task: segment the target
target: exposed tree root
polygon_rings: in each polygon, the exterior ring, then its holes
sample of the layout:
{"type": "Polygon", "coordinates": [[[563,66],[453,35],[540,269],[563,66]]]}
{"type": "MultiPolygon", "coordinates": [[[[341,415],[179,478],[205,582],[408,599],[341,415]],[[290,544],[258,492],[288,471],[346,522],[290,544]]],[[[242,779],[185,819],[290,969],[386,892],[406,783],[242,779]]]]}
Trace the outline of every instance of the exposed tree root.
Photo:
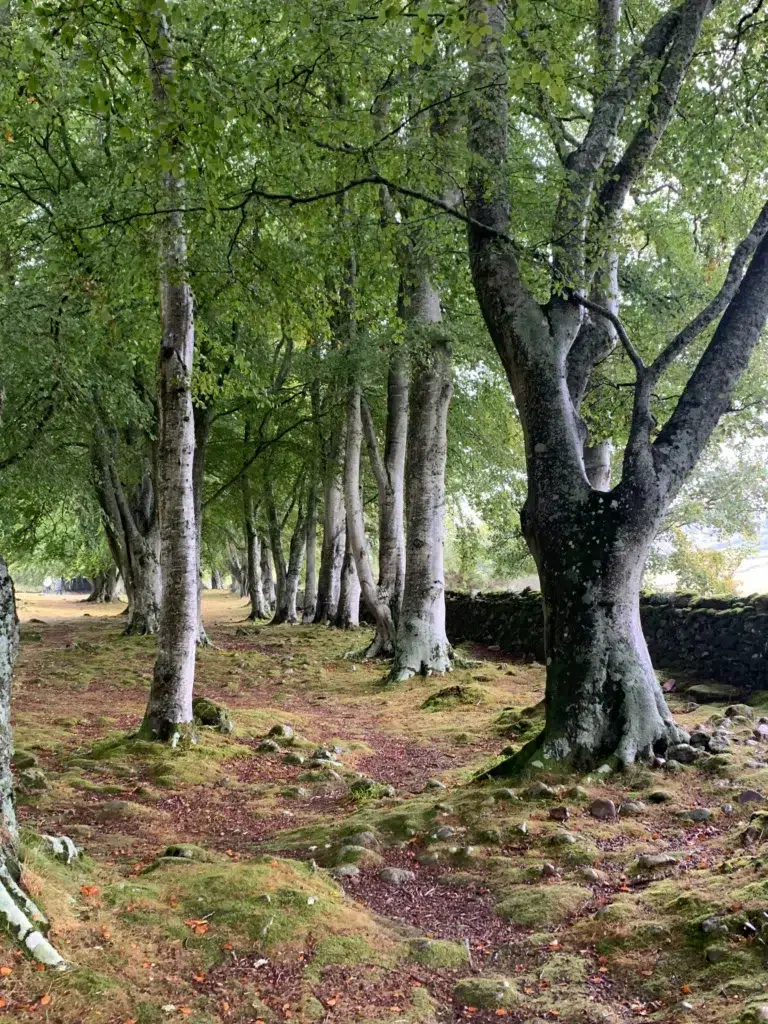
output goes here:
{"type": "Polygon", "coordinates": [[[66,969],[67,963],[45,936],[48,925],[47,920],[34,903],[13,878],[5,863],[0,860],[0,919],[15,940],[36,960],[49,967],[60,970],[66,969]]]}
{"type": "Polygon", "coordinates": [[[553,738],[545,729],[514,754],[475,776],[476,781],[492,778],[506,778],[525,775],[534,761],[539,761],[546,767],[560,772],[569,770],[583,774],[606,764],[616,768],[622,768],[638,762],[648,762],[658,753],[663,753],[669,745],[686,741],[689,737],[687,732],[669,718],[665,718],[652,725],[648,723],[632,723],[632,727],[627,727],[617,743],[593,749],[583,746],[570,749],[561,737],[553,738]]]}

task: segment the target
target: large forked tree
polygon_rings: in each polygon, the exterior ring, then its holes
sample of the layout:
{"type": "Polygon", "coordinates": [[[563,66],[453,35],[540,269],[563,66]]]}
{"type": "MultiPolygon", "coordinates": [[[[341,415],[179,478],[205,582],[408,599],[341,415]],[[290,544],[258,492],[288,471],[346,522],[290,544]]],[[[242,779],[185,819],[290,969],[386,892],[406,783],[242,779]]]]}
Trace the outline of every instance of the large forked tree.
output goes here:
{"type": "MultiPolygon", "coordinates": [[[[595,5],[593,69],[585,91],[592,96],[591,110],[580,109],[584,129],[577,134],[564,130],[558,141],[564,174],[549,244],[550,297],[535,294],[521,271],[519,241],[510,236],[511,180],[508,136],[512,87],[509,48],[524,38],[510,3],[469,0],[472,100],[468,137],[473,159],[467,206],[471,274],[484,318],[514,394],[525,437],[528,493],[521,515],[523,533],[537,563],[543,596],[547,669],[545,726],[542,734],[515,757],[493,769],[499,774],[524,767],[533,757],[588,768],[612,758],[623,765],[662,751],[686,736],[674,722],[653,671],[640,624],[638,596],[644,562],[663,517],[727,409],[768,318],[768,204],[735,251],[722,287],[708,305],[646,364],[621,323],[615,302],[595,301],[609,277],[626,203],[670,122],[714,0],[689,0],[665,11],[634,48],[620,34],[620,0],[599,0],[595,5]],[[586,428],[579,410],[591,374],[613,345],[613,327],[635,370],[632,419],[619,482],[611,490],[605,478],[591,482],[585,463],[586,428]],[[696,338],[716,324],[662,429],[657,434],[651,399],[660,378],[696,338]]],[[[590,75],[586,60],[579,73],[590,75]]]]}

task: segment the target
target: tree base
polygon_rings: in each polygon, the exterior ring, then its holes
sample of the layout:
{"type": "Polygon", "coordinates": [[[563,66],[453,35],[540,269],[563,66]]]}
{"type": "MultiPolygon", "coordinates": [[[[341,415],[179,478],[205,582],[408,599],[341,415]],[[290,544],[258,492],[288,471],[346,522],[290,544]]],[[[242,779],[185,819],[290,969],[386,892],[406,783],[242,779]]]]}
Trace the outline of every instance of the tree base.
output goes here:
{"type": "Polygon", "coordinates": [[[554,756],[561,747],[559,740],[555,740],[544,730],[511,756],[475,776],[475,782],[495,778],[518,777],[548,769],[560,773],[572,773],[584,774],[595,770],[606,764],[617,771],[633,764],[650,762],[654,756],[663,754],[669,745],[687,741],[690,735],[671,720],[664,721],[664,730],[655,729],[656,736],[654,740],[638,744],[638,731],[643,731],[642,726],[636,723],[630,735],[624,736],[616,747],[609,749],[588,750],[585,746],[564,756],[554,756]]]}
{"type": "Polygon", "coordinates": [[[197,728],[194,722],[172,722],[162,717],[146,714],[136,735],[137,738],[151,742],[166,743],[174,748],[196,744],[198,740],[197,728]]]}
{"type": "Polygon", "coordinates": [[[134,618],[127,624],[123,634],[125,636],[142,636],[155,635],[158,631],[158,623],[145,620],[138,620],[134,618]]]}
{"type": "Polygon", "coordinates": [[[4,860],[0,860],[0,920],[18,944],[34,959],[45,966],[58,970],[65,970],[68,966],[66,962],[45,936],[48,922],[35,904],[14,879],[4,860]]]}

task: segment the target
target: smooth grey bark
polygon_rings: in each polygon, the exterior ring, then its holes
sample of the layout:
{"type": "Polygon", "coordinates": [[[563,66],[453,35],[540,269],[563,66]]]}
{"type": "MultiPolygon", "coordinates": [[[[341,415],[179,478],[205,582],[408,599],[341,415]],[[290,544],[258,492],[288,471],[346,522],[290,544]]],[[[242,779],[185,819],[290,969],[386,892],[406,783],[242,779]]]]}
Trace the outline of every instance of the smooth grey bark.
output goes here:
{"type": "Polygon", "coordinates": [[[243,476],[241,483],[242,489],[247,565],[246,569],[248,594],[250,605],[249,620],[265,619],[269,617],[269,609],[265,600],[262,581],[260,541],[255,521],[255,512],[250,479],[247,471],[243,476]]]}
{"type": "Polygon", "coordinates": [[[345,629],[357,629],[359,625],[359,611],[361,590],[356,568],[354,554],[345,532],[345,546],[340,579],[339,597],[336,612],[332,623],[336,628],[345,629]]]}
{"type": "Polygon", "coordinates": [[[346,509],[346,545],[353,558],[359,588],[366,606],[373,618],[376,632],[373,641],[363,654],[366,658],[391,655],[394,649],[395,627],[390,607],[385,595],[380,594],[374,579],[367,546],[361,496],[360,467],[363,432],[361,409],[362,388],[354,379],[350,384],[347,404],[346,445],[344,475],[344,497],[346,509]]]}
{"type": "MultiPolygon", "coordinates": [[[[192,702],[198,631],[198,551],[193,480],[195,437],[191,384],[194,350],[194,316],[192,291],[187,279],[187,237],[181,212],[169,213],[161,227],[160,254],[160,308],[162,333],[157,368],[157,396],[159,425],[157,468],[163,586],[158,633],[158,649],[142,733],[149,738],[174,743],[193,732],[192,702]]],[[[157,15],[159,37],[166,45],[150,57],[154,101],[160,118],[165,115],[167,87],[175,71],[168,47],[170,40],[165,16],[160,10],[157,15]]],[[[164,176],[164,189],[169,208],[177,212],[183,205],[184,181],[168,172],[164,176]]]]}
{"type": "Polygon", "coordinates": [[[664,14],[615,77],[595,92],[594,111],[585,135],[569,155],[569,173],[555,221],[552,297],[543,306],[532,296],[521,274],[509,228],[507,57],[503,42],[508,4],[469,0],[470,24],[488,29],[471,56],[472,107],[469,136],[474,157],[468,197],[470,269],[485,322],[506,371],[524,431],[529,492],[521,516],[522,530],[537,563],[543,596],[547,674],[544,733],[492,774],[524,769],[534,757],[590,769],[611,758],[623,765],[662,751],[687,735],[673,720],[653,672],[639,622],[638,597],[643,563],[664,515],[723,415],[768,318],[768,203],[736,251],[723,286],[709,306],[670,342],[651,366],[646,366],[614,311],[585,297],[597,272],[585,259],[602,231],[615,232],[625,196],[646,165],[672,112],[711,1],[689,0],[664,14]],[[579,403],[594,362],[582,346],[585,318],[596,329],[612,324],[636,371],[633,414],[620,483],[605,493],[605,452],[600,473],[586,462],[579,403]],[[719,315],[721,319],[666,424],[652,441],[651,391],[663,370],[719,315]],[[639,126],[610,169],[603,167],[619,143],[619,129],[642,85],[655,78],[658,84],[648,116],[634,117],[639,126]],[[607,171],[599,203],[592,204],[600,169],[607,171]]]}
{"type": "Polygon", "coordinates": [[[259,534],[260,554],[260,559],[262,582],[262,587],[266,603],[269,609],[274,607],[276,600],[276,591],[271,559],[269,543],[266,537],[261,533],[259,534]]]}
{"type": "Polygon", "coordinates": [[[411,328],[420,332],[426,343],[422,352],[415,356],[411,389],[411,409],[408,427],[406,481],[406,561],[404,594],[397,630],[394,656],[390,679],[400,681],[414,675],[451,671],[452,651],[445,632],[444,562],[445,472],[447,455],[447,418],[452,392],[451,358],[449,345],[440,332],[441,313],[439,295],[422,265],[414,269],[406,283],[407,291],[403,299],[411,328]]]}
{"type": "Polygon", "coordinates": [[[212,424],[212,410],[210,405],[194,405],[193,410],[194,436],[195,441],[192,479],[195,521],[195,548],[197,583],[197,643],[201,646],[210,646],[210,641],[205,630],[202,617],[202,604],[203,582],[201,559],[204,508],[203,490],[208,441],[212,424]]]}
{"type": "Polygon", "coordinates": [[[49,967],[60,969],[65,967],[65,961],[44,935],[49,926],[44,916],[21,887],[18,857],[18,830],[14,806],[11,762],[13,754],[13,735],[10,721],[13,669],[19,645],[19,635],[13,584],[6,563],[0,557],[0,925],[35,959],[49,967]]]}
{"type": "Polygon", "coordinates": [[[223,589],[223,583],[221,571],[218,569],[214,569],[211,574],[211,590],[219,590],[223,589]]]}
{"type": "Polygon", "coordinates": [[[315,619],[316,623],[333,622],[337,613],[346,540],[346,531],[343,486],[343,464],[345,445],[345,430],[343,424],[335,424],[332,430],[325,461],[325,473],[323,497],[323,537],[315,619]]]}
{"type": "Polygon", "coordinates": [[[285,524],[280,522],[277,512],[271,486],[268,482],[265,486],[266,507],[271,549],[275,567],[276,591],[275,608],[271,624],[289,623],[293,624],[299,621],[297,607],[297,595],[304,553],[306,520],[305,511],[300,500],[296,520],[289,544],[289,558],[286,563],[282,541],[282,531],[285,524]]]}
{"type": "Polygon", "coordinates": [[[378,589],[379,599],[388,606],[395,629],[398,622],[402,603],[405,575],[404,483],[408,422],[409,370],[407,357],[401,348],[396,348],[390,356],[387,390],[387,416],[385,444],[383,458],[380,452],[372,416],[364,398],[361,407],[362,421],[372,469],[377,484],[379,523],[379,566],[378,589]]]}
{"type": "Polygon", "coordinates": [[[159,559],[159,526],[153,472],[149,465],[145,465],[138,486],[126,490],[118,470],[113,439],[101,424],[96,424],[91,451],[95,490],[110,551],[122,577],[128,600],[128,621],[125,634],[151,634],[157,631],[161,590],[159,559]]]}
{"type": "Polygon", "coordinates": [[[306,624],[313,623],[315,619],[317,600],[317,577],[316,554],[317,528],[317,493],[316,486],[313,482],[309,489],[307,503],[306,552],[304,597],[302,612],[302,622],[306,624]]]}
{"type": "Polygon", "coordinates": [[[233,582],[233,589],[237,591],[240,597],[246,597],[248,593],[248,588],[247,567],[243,563],[240,553],[234,545],[230,543],[228,559],[229,567],[233,582]]]}
{"type": "Polygon", "coordinates": [[[92,590],[88,597],[85,599],[87,603],[110,603],[115,600],[118,575],[117,567],[113,565],[107,570],[97,573],[92,580],[92,590]]]}

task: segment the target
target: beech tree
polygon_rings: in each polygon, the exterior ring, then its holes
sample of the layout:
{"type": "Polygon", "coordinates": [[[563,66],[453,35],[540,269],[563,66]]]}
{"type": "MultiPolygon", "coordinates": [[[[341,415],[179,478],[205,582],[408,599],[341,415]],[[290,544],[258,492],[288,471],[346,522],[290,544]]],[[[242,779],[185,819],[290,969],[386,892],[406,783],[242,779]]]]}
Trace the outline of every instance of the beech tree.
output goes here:
{"type": "Polygon", "coordinates": [[[611,262],[621,239],[624,206],[648,169],[672,117],[713,7],[711,0],[690,0],[661,12],[638,42],[624,36],[618,0],[597,4],[589,28],[592,44],[586,91],[592,102],[576,113],[577,133],[568,129],[544,91],[539,98],[555,132],[564,173],[549,238],[548,296],[540,276],[534,287],[521,268],[520,243],[511,232],[510,140],[513,53],[527,45],[527,35],[507,4],[470,0],[468,7],[472,95],[468,138],[473,158],[467,204],[470,265],[480,307],[513,391],[525,438],[528,492],[521,514],[523,533],[537,563],[544,604],[547,666],[546,723],[541,736],[510,761],[493,770],[501,774],[537,758],[589,768],[611,757],[624,764],[660,753],[687,736],[673,720],[651,666],[639,619],[638,590],[648,550],[669,506],[682,487],[730,402],[768,318],[768,204],[757,213],[753,226],[733,254],[722,286],[699,313],[671,337],[649,364],[634,344],[620,318],[617,301],[595,301],[595,288],[605,297],[611,262]],[[590,480],[585,446],[589,441],[580,409],[586,382],[614,345],[616,335],[635,370],[632,419],[617,485],[590,480]],[[711,325],[716,325],[667,420],[658,432],[652,410],[652,395],[659,379],[711,325]]]}
{"type": "Polygon", "coordinates": [[[169,212],[161,229],[160,254],[160,305],[162,334],[157,368],[159,433],[157,455],[157,468],[162,588],[158,634],[158,652],[142,730],[149,738],[176,743],[181,735],[189,732],[193,717],[192,700],[198,630],[198,562],[193,479],[195,437],[191,382],[194,347],[194,317],[192,293],[187,276],[187,236],[179,206],[183,203],[184,189],[178,129],[169,110],[169,92],[173,90],[174,68],[169,30],[164,10],[159,9],[151,26],[156,43],[149,56],[154,99],[173,166],[164,173],[164,189],[169,212]]]}

